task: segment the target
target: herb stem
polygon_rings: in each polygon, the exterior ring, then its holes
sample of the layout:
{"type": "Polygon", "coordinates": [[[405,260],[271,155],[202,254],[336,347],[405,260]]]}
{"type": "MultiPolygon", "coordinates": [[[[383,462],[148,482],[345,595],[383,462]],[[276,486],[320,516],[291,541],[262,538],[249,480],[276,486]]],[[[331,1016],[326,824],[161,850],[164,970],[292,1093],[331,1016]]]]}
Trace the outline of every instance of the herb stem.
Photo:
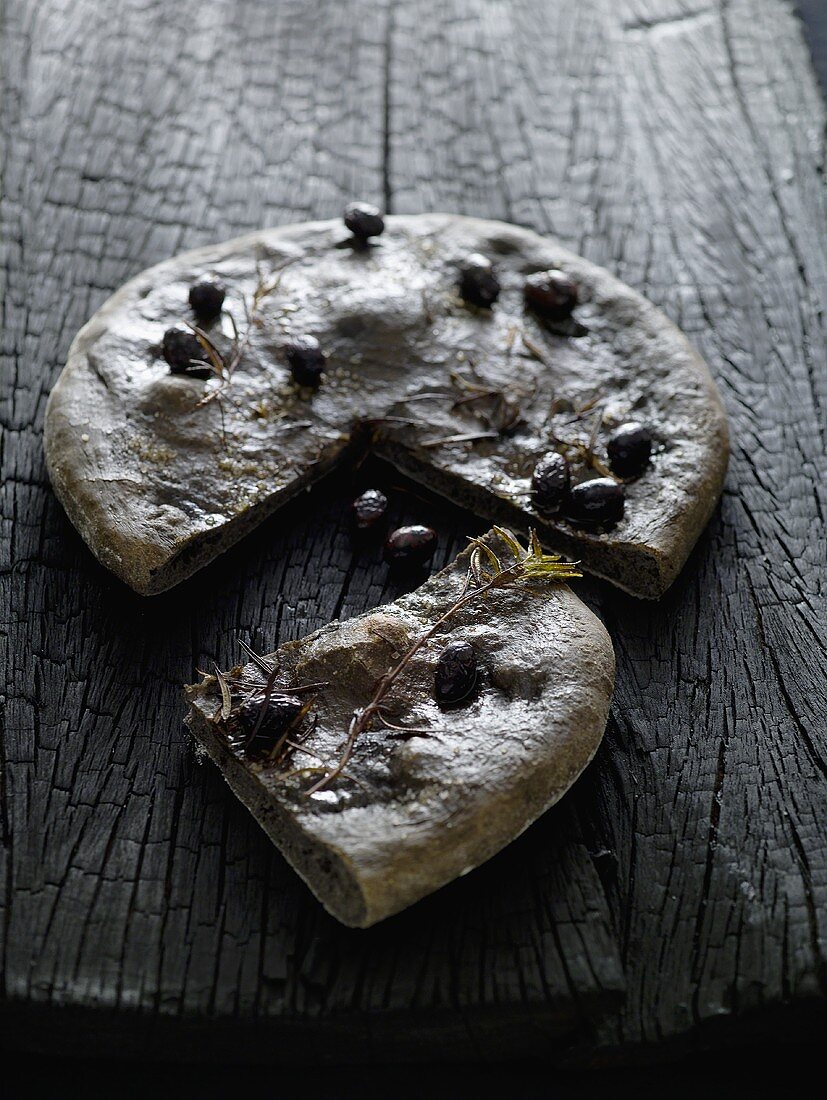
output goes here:
{"type": "Polygon", "coordinates": [[[308,796],[324,789],[340,775],[350,761],[356,742],[361,734],[367,731],[373,718],[381,708],[381,703],[402,673],[416,655],[438,631],[440,627],[469,602],[495,587],[498,578],[494,577],[484,586],[465,593],[416,641],[393,668],[382,677],[371,700],[365,707],[356,709],[351,718],[344,750],[333,770],[316,782],[307,792],[308,796]]]}
{"type": "Polygon", "coordinates": [[[359,737],[368,730],[375,716],[382,719],[383,702],[396,682],[414,658],[442,627],[465,606],[495,589],[503,588],[522,578],[540,577],[553,578],[560,580],[580,576],[575,563],[561,562],[558,555],[544,555],[534,532],[530,536],[528,549],[523,548],[509,531],[493,528],[514,554],[516,561],[505,568],[489,545],[478,539],[473,539],[474,548],[460,595],[442,615],[416,640],[394,666],[379,680],[371,700],[363,707],[356,708],[351,716],[343,749],[336,765],[310,787],[306,792],[307,797],[325,789],[341,775],[351,759],[359,737]],[[484,553],[495,568],[493,575],[487,576],[482,572],[481,561],[484,553]]]}

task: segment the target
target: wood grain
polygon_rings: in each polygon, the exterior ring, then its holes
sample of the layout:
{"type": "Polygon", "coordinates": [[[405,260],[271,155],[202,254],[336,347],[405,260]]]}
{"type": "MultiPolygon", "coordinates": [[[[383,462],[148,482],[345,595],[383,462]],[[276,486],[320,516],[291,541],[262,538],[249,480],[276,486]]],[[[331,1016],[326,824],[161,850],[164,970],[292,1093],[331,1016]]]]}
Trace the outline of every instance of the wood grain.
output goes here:
{"type": "MultiPolygon", "coordinates": [[[[771,1034],[810,1036],[824,1019],[827,892],[824,595],[825,289],[824,113],[794,18],[783,0],[402,1],[132,0],[113,9],[99,0],[5,0],[2,33],[2,535],[3,799],[0,906],[2,1044],[20,1048],[269,1060],[541,1056],[603,1060],[771,1034]],[[598,585],[587,589],[611,628],[618,655],[618,689],[607,741],[593,766],[566,800],[492,863],[403,915],[367,932],[346,931],[324,915],[211,769],[197,765],[183,732],[181,687],[201,664],[235,660],[237,635],[266,648],[396,595],[375,552],[353,554],[343,508],[355,486],[401,482],[378,465],[339,474],[191,582],[165,596],[141,601],[96,565],[56,504],[45,477],[40,437],[45,400],[77,327],[127,277],[173,252],[270,223],[334,215],[351,196],[381,201],[396,212],[441,209],[512,219],[558,237],[647,294],[689,333],[713,368],[733,422],[734,451],[725,501],[680,581],[660,604],[647,607],[598,585]]],[[[442,564],[481,522],[400,488],[393,493],[398,516],[437,521],[442,564]]]]}

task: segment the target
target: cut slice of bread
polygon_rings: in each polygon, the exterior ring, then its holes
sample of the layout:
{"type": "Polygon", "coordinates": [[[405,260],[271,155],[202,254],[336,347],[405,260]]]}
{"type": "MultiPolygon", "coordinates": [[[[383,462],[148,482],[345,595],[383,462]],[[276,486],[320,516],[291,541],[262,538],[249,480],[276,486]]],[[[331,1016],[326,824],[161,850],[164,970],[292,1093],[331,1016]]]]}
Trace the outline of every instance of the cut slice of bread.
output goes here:
{"type": "MultiPolygon", "coordinates": [[[[300,731],[301,746],[276,766],[248,758],[229,735],[220,682],[213,675],[188,688],[188,726],[234,790],[325,907],[345,924],[364,927],[390,916],[482,863],[510,842],[565,793],[593,757],[605,728],[613,686],[614,656],[610,640],[600,621],[566,585],[545,580],[525,581],[480,595],[449,620],[412,660],[385,700],[390,723],[416,732],[408,735],[376,723],[360,737],[344,773],[323,790],[307,795],[321,773],[339,760],[352,713],[371,699],[377,682],[452,605],[462,590],[469,563],[469,551],[409,595],[349,621],[333,623],[299,641],[287,643],[266,660],[276,670],[274,690],[324,682],[300,731]],[[460,706],[440,707],[434,698],[434,670],[439,653],[449,641],[464,639],[474,647],[481,671],[475,694],[460,706]]],[[[232,708],[250,694],[260,693],[267,674],[254,662],[227,673],[232,708]]],[[[489,544],[505,556],[508,551],[497,535],[488,535],[489,544]]]]}

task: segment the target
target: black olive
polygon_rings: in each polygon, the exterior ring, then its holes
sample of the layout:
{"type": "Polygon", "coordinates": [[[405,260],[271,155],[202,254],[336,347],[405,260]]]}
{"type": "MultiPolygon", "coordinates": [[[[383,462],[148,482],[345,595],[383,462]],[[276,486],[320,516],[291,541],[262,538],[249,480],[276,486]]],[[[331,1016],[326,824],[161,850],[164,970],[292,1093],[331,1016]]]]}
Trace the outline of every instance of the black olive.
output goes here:
{"type": "Polygon", "coordinates": [[[459,287],[461,296],[465,301],[482,308],[490,308],[499,296],[501,288],[499,279],[490,261],[487,257],[479,253],[472,253],[466,257],[460,268],[460,278],[459,287]]]}
{"type": "Polygon", "coordinates": [[[232,715],[233,736],[232,741],[235,747],[243,749],[247,755],[254,756],[264,754],[271,750],[283,735],[298,722],[303,708],[301,700],[295,695],[273,691],[266,702],[264,692],[247,695],[232,715]],[[256,726],[263,708],[264,712],[257,730],[256,726]]]}
{"type": "Polygon", "coordinates": [[[182,374],[201,379],[209,378],[214,372],[205,361],[206,354],[198,338],[192,330],[181,322],[166,330],[162,342],[162,352],[172,374],[182,374]]]}
{"type": "Polygon", "coordinates": [[[539,315],[550,320],[562,320],[570,316],[578,301],[578,284],[563,272],[557,269],[552,269],[527,276],[524,287],[524,302],[539,315]]]}
{"type": "Polygon", "coordinates": [[[430,560],[435,551],[437,543],[437,534],[432,528],[419,525],[411,525],[398,528],[389,535],[384,545],[384,558],[390,565],[400,567],[410,567],[421,566],[430,560]]]}
{"type": "Polygon", "coordinates": [[[357,530],[363,532],[375,529],[385,520],[388,507],[387,497],[380,491],[375,489],[368,489],[354,500],[351,507],[352,522],[357,530]]]}
{"type": "Polygon", "coordinates": [[[381,235],[385,228],[384,219],[379,208],[371,204],[360,202],[353,202],[348,205],[344,212],[344,222],[347,229],[361,242],[366,242],[369,238],[381,235]]]}
{"type": "Polygon", "coordinates": [[[541,513],[553,513],[559,510],[570,489],[570,468],[567,459],[557,451],[551,451],[541,458],[536,465],[532,477],[532,491],[534,507],[541,513]]]}
{"type": "Polygon", "coordinates": [[[457,703],[467,698],[475,688],[477,681],[477,655],[472,645],[466,641],[455,641],[446,646],[441,653],[437,661],[434,678],[434,690],[437,701],[441,703],[457,703]]]}
{"type": "Polygon", "coordinates": [[[223,306],[226,290],[222,281],[216,277],[207,275],[202,277],[189,288],[189,304],[198,318],[204,320],[211,320],[219,315],[223,306]]]}
{"type": "Polygon", "coordinates": [[[581,483],[572,489],[566,502],[565,514],[573,523],[583,526],[612,526],[621,519],[624,513],[625,490],[623,485],[610,478],[596,478],[581,483]]]}
{"type": "Polygon", "coordinates": [[[297,384],[304,386],[318,386],[326,365],[326,357],[317,339],[309,335],[300,335],[292,339],[285,349],[287,360],[293,377],[297,384]]]}
{"type": "Polygon", "coordinates": [[[607,443],[607,452],[612,470],[621,477],[630,478],[639,475],[646,467],[650,460],[653,441],[652,432],[646,425],[636,422],[625,422],[617,428],[607,443]]]}

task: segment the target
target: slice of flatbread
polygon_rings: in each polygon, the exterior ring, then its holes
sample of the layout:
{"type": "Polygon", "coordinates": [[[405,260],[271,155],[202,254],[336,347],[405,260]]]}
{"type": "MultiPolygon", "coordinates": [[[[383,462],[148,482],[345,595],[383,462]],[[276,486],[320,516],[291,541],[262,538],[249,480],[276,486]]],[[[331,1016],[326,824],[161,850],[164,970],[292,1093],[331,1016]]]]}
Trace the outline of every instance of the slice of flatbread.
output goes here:
{"type": "MultiPolygon", "coordinates": [[[[485,861],[524,830],[571,786],[595,754],[606,724],[614,677],[614,653],[604,626],[566,585],[545,580],[524,581],[480,595],[449,620],[412,660],[385,700],[389,724],[417,732],[404,734],[377,722],[359,738],[343,774],[317,793],[308,795],[321,772],[338,762],[352,713],[370,701],[378,681],[445,612],[459,596],[468,571],[469,550],[449,567],[398,601],[285,645],[265,661],[276,669],[273,692],[323,682],[294,739],[298,747],[277,765],[249,756],[234,730],[234,715],[246,699],[259,696],[268,675],[255,662],[189,688],[189,727],[234,790],[326,908],[346,925],[368,926],[400,910],[485,861]],[[434,695],[435,665],[447,642],[468,641],[476,652],[481,670],[476,690],[469,700],[454,706],[439,706],[434,695]]],[[[508,562],[507,546],[494,534],[487,542],[508,562]]]]}
{"type": "Polygon", "coordinates": [[[720,496],[728,455],[727,421],[707,368],[679,330],[651,304],[607,273],[549,240],[513,225],[443,214],[388,217],[386,230],[373,247],[353,248],[340,221],[320,222],[270,230],[178,256],[137,276],[105,304],[78,334],[46,411],[46,456],[54,488],[74,523],[99,559],[140,593],[160,592],[195,572],[364,441],[421,482],[480,513],[523,530],[532,523],[549,543],[635,595],[657,598],[675,578],[720,496]],[[626,485],[625,516],[602,534],[535,513],[531,496],[531,472],[546,452],[566,446],[577,482],[597,475],[611,428],[626,420],[644,421],[656,433],[655,455],[643,475],[626,485]],[[188,289],[204,273],[220,276],[228,288],[224,316],[207,330],[232,381],[173,375],[160,354],[162,335],[174,323],[194,319],[187,305],[188,289]],[[579,282],[579,303],[572,319],[554,326],[541,321],[523,303],[526,276],[554,266],[579,282]],[[491,310],[466,305],[457,295],[460,264],[477,251],[494,261],[503,286],[491,310]],[[297,335],[317,336],[328,358],[328,369],[316,391],[295,385],[285,360],[285,343],[297,335]]]}

